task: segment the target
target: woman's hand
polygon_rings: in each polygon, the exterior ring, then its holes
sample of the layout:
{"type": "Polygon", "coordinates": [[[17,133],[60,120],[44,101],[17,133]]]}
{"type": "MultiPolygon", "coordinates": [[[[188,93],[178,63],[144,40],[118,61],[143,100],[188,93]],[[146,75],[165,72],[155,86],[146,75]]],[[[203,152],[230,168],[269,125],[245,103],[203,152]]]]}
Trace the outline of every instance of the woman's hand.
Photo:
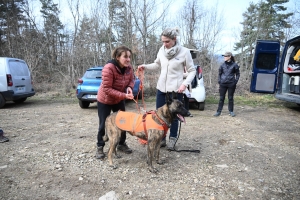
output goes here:
{"type": "Polygon", "coordinates": [[[138,68],[139,71],[142,71],[146,68],[142,65],[139,65],[138,68]]]}
{"type": "Polygon", "coordinates": [[[178,91],[178,93],[182,93],[186,90],[186,86],[182,84],[179,88],[178,91]]]}
{"type": "Polygon", "coordinates": [[[129,86],[126,91],[127,94],[132,94],[133,96],[133,92],[131,88],[129,86]]]}
{"type": "Polygon", "coordinates": [[[133,94],[126,94],[126,99],[130,99],[130,100],[134,98],[133,94]]]}
{"type": "Polygon", "coordinates": [[[132,89],[129,87],[127,87],[126,94],[126,99],[133,99],[134,98],[132,89]]]}

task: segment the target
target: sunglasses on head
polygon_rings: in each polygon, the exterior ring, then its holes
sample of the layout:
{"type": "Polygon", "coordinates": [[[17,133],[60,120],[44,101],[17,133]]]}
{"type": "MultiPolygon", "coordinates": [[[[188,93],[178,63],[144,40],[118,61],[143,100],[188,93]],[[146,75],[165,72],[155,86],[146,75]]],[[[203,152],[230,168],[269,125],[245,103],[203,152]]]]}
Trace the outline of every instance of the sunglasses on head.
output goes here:
{"type": "Polygon", "coordinates": [[[225,56],[224,54],[224,57],[231,57],[229,56],[225,56]]]}

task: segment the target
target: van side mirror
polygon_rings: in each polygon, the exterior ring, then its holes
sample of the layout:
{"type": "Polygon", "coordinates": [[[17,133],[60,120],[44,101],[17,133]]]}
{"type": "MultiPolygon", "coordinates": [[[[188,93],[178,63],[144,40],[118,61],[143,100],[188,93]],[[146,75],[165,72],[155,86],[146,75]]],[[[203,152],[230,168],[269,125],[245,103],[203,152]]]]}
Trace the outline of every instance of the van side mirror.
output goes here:
{"type": "Polygon", "coordinates": [[[196,75],[199,81],[202,77],[202,68],[198,65],[196,69],[196,75]]]}
{"type": "Polygon", "coordinates": [[[191,50],[190,51],[192,58],[193,59],[195,59],[197,56],[197,51],[191,50]]]}

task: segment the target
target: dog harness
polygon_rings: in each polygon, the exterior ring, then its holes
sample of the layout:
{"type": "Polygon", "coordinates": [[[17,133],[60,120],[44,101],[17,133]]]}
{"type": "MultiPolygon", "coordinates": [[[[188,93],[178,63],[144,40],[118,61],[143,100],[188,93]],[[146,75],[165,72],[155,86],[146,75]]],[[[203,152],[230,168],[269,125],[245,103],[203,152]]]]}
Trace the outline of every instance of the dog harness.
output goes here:
{"type": "MultiPolygon", "coordinates": [[[[116,123],[117,127],[123,130],[131,132],[134,136],[136,133],[144,131],[146,139],[148,139],[148,134],[147,130],[155,129],[156,130],[164,130],[164,137],[165,137],[169,128],[169,127],[166,122],[165,122],[157,115],[156,111],[149,111],[144,114],[143,115],[131,112],[118,111],[117,115],[116,116],[116,123]],[[158,123],[153,120],[153,117],[155,117],[159,120],[161,124],[158,123]]],[[[145,144],[146,140],[144,140],[145,144]]]]}

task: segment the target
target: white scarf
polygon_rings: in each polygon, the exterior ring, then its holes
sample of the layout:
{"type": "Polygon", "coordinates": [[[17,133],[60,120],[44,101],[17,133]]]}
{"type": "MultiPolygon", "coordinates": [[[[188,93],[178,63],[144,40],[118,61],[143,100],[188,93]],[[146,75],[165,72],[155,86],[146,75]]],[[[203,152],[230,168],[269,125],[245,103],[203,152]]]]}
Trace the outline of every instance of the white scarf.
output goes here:
{"type": "Polygon", "coordinates": [[[166,57],[166,58],[170,60],[171,59],[178,53],[180,45],[179,47],[179,45],[177,41],[175,45],[176,46],[174,46],[169,49],[168,49],[164,47],[164,54],[166,57]]]}

